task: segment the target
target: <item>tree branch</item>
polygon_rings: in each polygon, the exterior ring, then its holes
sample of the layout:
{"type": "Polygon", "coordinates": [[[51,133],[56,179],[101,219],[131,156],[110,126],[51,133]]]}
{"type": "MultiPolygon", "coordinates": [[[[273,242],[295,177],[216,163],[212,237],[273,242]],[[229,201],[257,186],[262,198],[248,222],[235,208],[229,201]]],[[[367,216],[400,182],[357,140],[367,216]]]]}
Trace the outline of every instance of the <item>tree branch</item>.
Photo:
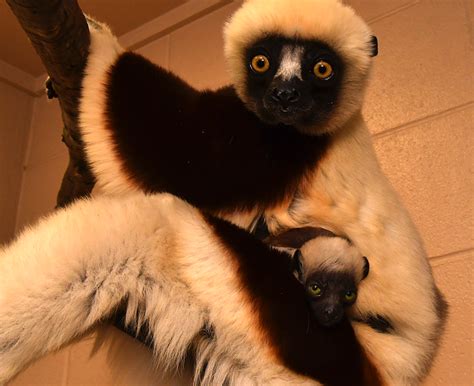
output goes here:
{"type": "Polygon", "coordinates": [[[42,61],[51,79],[53,88],[59,99],[64,124],[63,139],[68,148],[70,160],[57,198],[57,206],[62,207],[76,199],[88,195],[94,186],[95,180],[86,161],[77,123],[81,82],[87,58],[90,41],[90,35],[85,18],[80,8],[75,0],[7,0],[8,4],[28,36],[32,44],[42,61]]]}

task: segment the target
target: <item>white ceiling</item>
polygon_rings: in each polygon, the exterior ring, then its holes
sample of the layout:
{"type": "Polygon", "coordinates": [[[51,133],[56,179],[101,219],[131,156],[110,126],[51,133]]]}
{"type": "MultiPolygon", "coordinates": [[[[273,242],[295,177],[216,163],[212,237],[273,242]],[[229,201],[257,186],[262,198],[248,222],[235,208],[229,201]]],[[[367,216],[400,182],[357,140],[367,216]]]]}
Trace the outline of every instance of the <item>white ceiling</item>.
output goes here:
{"type": "MultiPolygon", "coordinates": [[[[185,3],[188,0],[79,0],[79,3],[84,12],[87,13],[101,21],[104,21],[111,25],[116,35],[120,36],[161,15],[185,3]]],[[[0,60],[5,62],[35,77],[45,72],[44,68],[39,58],[35,52],[15,17],[12,13],[5,1],[0,1],[0,60]]]]}

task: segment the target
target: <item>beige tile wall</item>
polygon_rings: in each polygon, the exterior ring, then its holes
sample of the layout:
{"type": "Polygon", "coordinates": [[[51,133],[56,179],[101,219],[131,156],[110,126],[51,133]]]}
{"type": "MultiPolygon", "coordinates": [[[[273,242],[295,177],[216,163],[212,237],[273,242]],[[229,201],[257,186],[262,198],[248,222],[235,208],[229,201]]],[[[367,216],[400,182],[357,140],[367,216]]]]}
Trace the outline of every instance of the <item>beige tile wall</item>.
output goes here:
{"type": "Polygon", "coordinates": [[[14,236],[17,209],[21,188],[22,175],[28,141],[28,134],[30,129],[33,101],[32,97],[10,85],[0,82],[0,245],[10,240],[14,236]]]}
{"type": "MultiPolygon", "coordinates": [[[[473,310],[471,296],[473,291],[474,227],[473,180],[474,152],[473,119],[474,104],[473,69],[472,3],[467,0],[348,0],[372,26],[380,42],[380,55],[376,58],[373,79],[366,99],[364,114],[374,135],[375,146],[382,166],[411,213],[425,241],[437,281],[451,305],[449,322],[440,353],[432,373],[425,384],[429,386],[465,386],[473,384],[473,310]]],[[[115,330],[107,328],[106,337],[123,352],[130,351],[137,352],[137,359],[126,363],[116,355],[106,355],[106,343],[93,354],[91,337],[33,365],[11,385],[46,384],[50,385],[93,384],[134,384],[151,385],[155,373],[149,371],[150,353],[115,330]]],[[[197,87],[216,87],[225,83],[228,78],[223,65],[221,29],[223,22],[238,5],[231,4],[168,35],[138,50],[158,63],[172,70],[197,87]]],[[[26,224],[53,207],[59,181],[66,162],[65,152],[59,143],[60,122],[58,108],[37,99],[32,126],[33,144],[24,178],[24,187],[19,208],[18,224],[26,224]]],[[[158,384],[170,384],[167,379],[158,384]]],[[[12,197],[11,206],[17,204],[12,197]]]]}
{"type": "Polygon", "coordinates": [[[33,112],[31,123],[30,145],[27,154],[26,166],[23,175],[23,187],[18,205],[17,226],[17,231],[21,230],[24,226],[30,224],[42,215],[50,211],[55,207],[56,197],[68,159],[67,150],[61,141],[62,123],[59,105],[56,101],[50,101],[45,96],[34,99],[33,112]]]}

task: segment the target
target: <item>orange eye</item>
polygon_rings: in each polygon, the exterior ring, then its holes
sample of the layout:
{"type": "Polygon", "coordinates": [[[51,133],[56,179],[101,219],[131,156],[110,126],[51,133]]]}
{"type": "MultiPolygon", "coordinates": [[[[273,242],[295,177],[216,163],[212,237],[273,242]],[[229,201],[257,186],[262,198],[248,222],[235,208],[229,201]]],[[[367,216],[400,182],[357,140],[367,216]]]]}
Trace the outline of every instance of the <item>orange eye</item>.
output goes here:
{"type": "Polygon", "coordinates": [[[327,80],[331,78],[333,76],[334,72],[332,66],[327,62],[323,60],[319,60],[315,65],[313,70],[316,77],[323,80],[327,80]]]}
{"type": "Polygon", "coordinates": [[[264,55],[257,55],[252,59],[251,64],[252,69],[256,72],[262,74],[268,71],[270,67],[270,63],[268,58],[264,55]]]}

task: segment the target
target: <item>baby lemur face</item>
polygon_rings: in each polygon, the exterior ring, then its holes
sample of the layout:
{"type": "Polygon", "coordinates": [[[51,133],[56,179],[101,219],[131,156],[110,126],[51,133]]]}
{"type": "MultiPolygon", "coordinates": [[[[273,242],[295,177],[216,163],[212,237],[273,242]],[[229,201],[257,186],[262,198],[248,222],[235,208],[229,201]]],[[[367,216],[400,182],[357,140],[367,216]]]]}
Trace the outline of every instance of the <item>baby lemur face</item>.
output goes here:
{"type": "Polygon", "coordinates": [[[309,304],[313,315],[320,324],[327,327],[337,324],[342,320],[346,308],[354,304],[357,298],[357,289],[360,282],[367,276],[369,267],[368,262],[347,239],[339,237],[320,237],[307,242],[294,254],[294,266],[298,278],[305,288],[309,304]]]}
{"type": "Polygon", "coordinates": [[[266,239],[267,243],[277,247],[295,249],[292,267],[296,276],[305,288],[307,298],[312,314],[318,323],[324,326],[330,327],[340,322],[344,316],[347,308],[354,304],[357,298],[358,285],[369,273],[369,262],[348,239],[335,235],[331,232],[320,228],[306,227],[287,230],[279,235],[271,236],[266,239]]]}

